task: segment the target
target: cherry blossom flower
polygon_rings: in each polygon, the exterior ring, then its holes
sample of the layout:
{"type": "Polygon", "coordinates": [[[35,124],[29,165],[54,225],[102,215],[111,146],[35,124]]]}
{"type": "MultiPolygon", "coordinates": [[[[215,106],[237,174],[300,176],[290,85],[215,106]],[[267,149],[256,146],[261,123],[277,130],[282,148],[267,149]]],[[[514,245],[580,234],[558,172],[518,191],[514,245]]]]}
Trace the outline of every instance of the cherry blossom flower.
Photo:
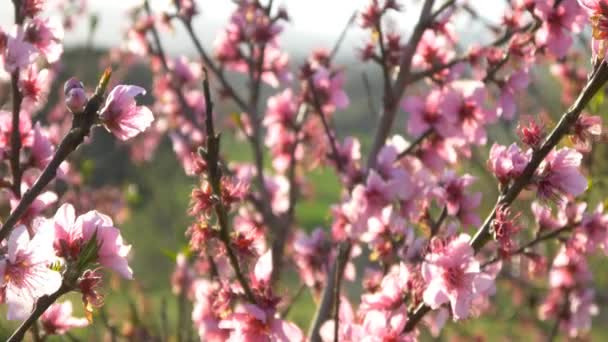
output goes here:
{"type": "Polygon", "coordinates": [[[439,308],[443,304],[449,301],[455,321],[468,317],[472,306],[473,300],[493,285],[493,279],[481,271],[479,262],[474,257],[474,251],[469,244],[470,236],[466,234],[461,234],[443,246],[433,249],[422,264],[422,276],[428,284],[423,294],[423,301],[433,309],[439,308]]]}
{"type": "Polygon", "coordinates": [[[38,52],[35,46],[24,40],[24,35],[23,30],[20,28],[14,30],[14,33],[6,35],[6,48],[4,52],[4,68],[7,72],[11,73],[19,68],[23,68],[33,63],[38,54],[38,52]]]}
{"type": "Polygon", "coordinates": [[[430,92],[425,98],[413,97],[409,97],[404,100],[402,104],[403,110],[410,114],[408,121],[408,133],[416,137],[421,135],[431,128],[443,137],[449,137],[455,135],[457,130],[456,125],[458,118],[458,96],[455,92],[447,91],[443,91],[435,89],[430,92]]]}
{"type": "Polygon", "coordinates": [[[90,211],[80,216],[76,217],[74,207],[70,204],[63,204],[57,211],[53,219],[45,220],[40,230],[45,230],[54,231],[53,247],[58,255],[68,260],[78,260],[83,247],[87,244],[89,240],[95,237],[98,245],[97,257],[96,261],[103,266],[111,269],[127,279],[132,279],[132,271],[128,264],[127,257],[131,248],[131,245],[125,245],[121,235],[119,229],[114,227],[111,218],[96,211],[90,211]]]}
{"type": "Polygon", "coordinates": [[[579,152],[569,148],[563,148],[558,150],[552,150],[538,168],[536,175],[537,179],[536,184],[538,188],[538,193],[541,198],[561,201],[567,196],[577,196],[583,193],[587,187],[587,180],[580,172],[579,168],[581,164],[582,156],[579,152]]]}
{"type": "Polygon", "coordinates": [[[383,310],[397,310],[401,307],[405,311],[403,298],[408,289],[408,283],[410,279],[410,273],[407,267],[404,263],[400,263],[392,268],[390,272],[383,278],[379,288],[376,292],[362,295],[362,300],[361,309],[366,311],[383,310]]]}
{"type": "Polygon", "coordinates": [[[602,134],[602,122],[601,117],[595,116],[581,115],[577,120],[573,128],[574,134],[570,137],[574,143],[575,147],[579,152],[583,153],[587,153],[591,151],[591,144],[593,140],[597,140],[602,134]]]}
{"type": "Polygon", "coordinates": [[[110,93],[107,98],[104,106],[100,111],[100,118],[108,131],[112,132],[116,137],[123,141],[132,138],[147,129],[151,124],[154,118],[150,110],[145,106],[137,106],[134,97],[140,94],[145,94],[145,90],[139,86],[117,85],[110,93]]]}
{"type": "Polygon", "coordinates": [[[230,298],[222,294],[222,290],[218,284],[204,279],[198,279],[194,284],[194,306],[192,314],[192,319],[198,331],[201,341],[220,342],[226,341],[229,335],[229,331],[220,328],[219,324],[224,313],[222,308],[230,304],[230,298]]]}
{"type": "Polygon", "coordinates": [[[63,46],[62,42],[64,34],[63,30],[63,26],[57,18],[50,18],[44,19],[38,18],[34,18],[25,26],[24,39],[35,46],[47,60],[50,64],[57,62],[63,52],[63,46]]]}
{"type": "Polygon", "coordinates": [[[40,320],[44,333],[50,335],[62,335],[74,328],[84,327],[90,324],[86,318],[77,318],[72,316],[72,304],[69,300],[62,303],[55,303],[52,305],[41,315],[40,320]]]}
{"type": "Polygon", "coordinates": [[[15,228],[8,239],[8,252],[4,259],[0,260],[0,275],[2,275],[2,284],[5,301],[8,305],[7,319],[11,320],[24,319],[29,315],[35,302],[39,297],[53,293],[60,287],[62,280],[61,275],[56,271],[52,270],[49,266],[56,260],[52,245],[52,231],[41,229],[31,238],[25,226],[21,225],[15,228]]]}
{"type": "Polygon", "coordinates": [[[575,0],[563,0],[556,6],[554,5],[555,1],[536,1],[535,12],[543,21],[543,24],[536,34],[536,39],[539,44],[546,45],[547,50],[558,58],[564,57],[572,44],[571,32],[576,33],[581,30],[586,18],[582,10],[577,4],[575,0]]]}
{"type": "Polygon", "coordinates": [[[344,73],[339,71],[331,74],[330,71],[324,67],[319,67],[314,73],[312,77],[314,86],[314,90],[316,93],[323,110],[324,114],[330,114],[334,112],[338,109],[345,109],[349,104],[349,99],[343,88],[345,82],[344,73]]]}
{"type": "Polygon", "coordinates": [[[403,330],[407,321],[406,311],[402,310],[401,312],[393,313],[385,311],[374,311],[366,312],[362,325],[363,332],[361,341],[370,342],[381,342],[385,341],[406,342],[413,342],[417,340],[414,334],[404,334],[403,330]]]}

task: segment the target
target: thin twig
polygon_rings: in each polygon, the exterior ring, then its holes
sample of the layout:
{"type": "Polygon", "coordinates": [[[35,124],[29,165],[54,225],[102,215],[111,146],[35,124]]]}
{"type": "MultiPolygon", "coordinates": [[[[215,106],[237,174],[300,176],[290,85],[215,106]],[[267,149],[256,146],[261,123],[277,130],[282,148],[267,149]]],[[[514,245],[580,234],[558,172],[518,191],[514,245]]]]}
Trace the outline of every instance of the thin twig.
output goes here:
{"type": "Polygon", "coordinates": [[[219,164],[220,135],[215,133],[213,119],[213,103],[211,99],[207,72],[204,68],[203,89],[206,107],[205,125],[207,132],[207,143],[204,158],[206,159],[208,180],[216,197],[216,201],[214,208],[220,229],[219,237],[223,244],[229,261],[237,279],[243,289],[248,300],[252,303],[256,302],[255,297],[246,280],[240,268],[238,259],[232,249],[231,244],[229,225],[226,207],[222,201],[221,184],[222,173],[219,164]]]}
{"type": "MultiPolygon", "coordinates": [[[[577,225],[576,224],[572,225],[569,225],[553,230],[546,234],[540,235],[534,239],[526,243],[508,255],[510,257],[521,254],[525,253],[527,249],[528,249],[544,241],[552,239],[558,237],[561,233],[569,231],[573,229],[577,225]]],[[[498,255],[491,259],[481,265],[482,269],[486,267],[501,260],[501,257],[498,255]]]]}

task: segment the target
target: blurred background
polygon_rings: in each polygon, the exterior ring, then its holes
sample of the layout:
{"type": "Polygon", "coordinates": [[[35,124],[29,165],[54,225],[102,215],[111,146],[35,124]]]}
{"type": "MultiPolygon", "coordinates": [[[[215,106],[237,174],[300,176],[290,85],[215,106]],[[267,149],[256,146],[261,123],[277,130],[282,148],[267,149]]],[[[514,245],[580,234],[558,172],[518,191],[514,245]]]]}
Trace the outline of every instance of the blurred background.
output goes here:
{"type": "MultiPolygon", "coordinates": [[[[133,245],[131,263],[136,280],[128,284],[113,278],[106,283],[109,288],[105,308],[95,316],[93,329],[79,329],[74,335],[83,340],[99,340],[108,326],[114,329],[129,329],[129,322],[142,321],[157,329],[162,319],[160,312],[166,312],[172,325],[177,318],[176,300],[171,293],[169,278],[174,266],[175,254],[188,246],[184,233],[191,220],[186,214],[190,192],[197,183],[196,179],[185,176],[166,137],[152,161],[140,164],[132,163],[125,145],[118,144],[102,129],[94,132],[94,143],[81,148],[72,159],[84,176],[83,182],[90,185],[92,190],[82,196],[109,197],[118,208],[112,208],[126,241],[133,245]]],[[[99,61],[108,55],[109,49],[122,46],[130,22],[127,13],[138,1],[88,1],[87,14],[73,22],[73,29],[66,33],[59,85],[70,76],[78,77],[91,87],[101,71],[99,61]]],[[[355,11],[362,8],[369,0],[282,0],[291,18],[281,37],[281,44],[290,55],[290,65],[294,72],[315,48],[331,48],[355,11]]],[[[376,111],[369,109],[382,101],[380,72],[375,66],[361,63],[357,57],[367,33],[353,24],[337,56],[336,64],[344,66],[346,76],[346,89],[352,105],[346,110],[335,114],[335,121],[339,137],[353,135],[360,138],[366,152],[377,122],[376,111]],[[366,91],[364,79],[369,81],[371,92],[366,91]]],[[[521,293],[506,280],[494,300],[498,303],[488,315],[459,324],[450,324],[439,340],[542,340],[541,332],[532,328],[538,321],[536,310],[545,293],[542,289],[532,290],[532,297],[521,293]]],[[[317,227],[329,228],[330,206],[339,200],[340,192],[337,180],[332,170],[320,168],[310,173],[311,195],[296,208],[301,228],[310,231],[317,227]]],[[[476,188],[483,191],[485,200],[480,209],[481,217],[487,213],[497,194],[495,179],[485,170],[487,151],[494,141],[505,144],[516,140],[515,123],[501,122],[491,129],[489,146],[475,149],[471,160],[462,165],[459,172],[470,172],[478,177],[476,188]]],[[[550,118],[557,119],[568,105],[561,102],[561,85],[544,67],[533,72],[533,82],[521,104],[521,114],[536,114],[542,111],[550,118]]],[[[214,39],[226,23],[235,6],[230,0],[206,0],[197,2],[202,13],[195,18],[194,26],[206,49],[211,52],[214,39]]],[[[599,341],[608,341],[607,323],[608,275],[599,265],[605,258],[596,261],[595,279],[600,303],[600,315],[596,317],[591,339],[599,341]]],[[[605,198],[608,148],[597,145],[588,162],[597,178],[592,180],[590,195],[594,204],[605,198]]],[[[162,32],[161,38],[167,53],[172,56],[185,55],[197,61],[193,46],[180,25],[162,32]]],[[[468,16],[461,16],[455,23],[465,48],[471,42],[482,44],[493,38],[468,16]]],[[[404,6],[403,13],[393,16],[389,25],[401,32],[409,32],[419,13],[418,1],[400,1],[404,6]]],[[[506,2],[498,0],[470,1],[474,8],[491,22],[499,26],[506,2]]],[[[310,295],[305,293],[290,312],[291,318],[306,330],[315,307],[310,295]]],[[[126,70],[118,70],[126,75],[123,83],[135,84],[151,90],[151,74],[147,65],[139,65],[126,70]]],[[[222,150],[229,160],[243,161],[250,160],[249,149],[244,142],[228,136],[222,150]]],[[[11,6],[7,0],[0,11],[0,26],[5,29],[11,27],[13,20],[11,6]]],[[[218,99],[216,111],[220,122],[226,122],[235,107],[218,99]]],[[[405,114],[401,114],[393,132],[405,135],[405,114]]],[[[12,330],[13,324],[0,319],[0,338],[12,330]]],[[[154,10],[170,7],[170,0],[152,0],[154,10]]],[[[529,209],[521,205],[522,223],[531,224],[529,209]]],[[[350,294],[356,299],[360,284],[347,284],[350,294]]],[[[593,103],[599,113],[605,107],[601,99],[593,103]]],[[[265,88],[265,97],[281,90],[265,88]]],[[[230,80],[244,84],[238,75],[230,75],[230,80]]],[[[574,47],[586,52],[589,47],[579,45],[574,47]]],[[[153,103],[149,94],[144,100],[153,103]]],[[[425,335],[422,340],[432,339],[425,335]]]]}

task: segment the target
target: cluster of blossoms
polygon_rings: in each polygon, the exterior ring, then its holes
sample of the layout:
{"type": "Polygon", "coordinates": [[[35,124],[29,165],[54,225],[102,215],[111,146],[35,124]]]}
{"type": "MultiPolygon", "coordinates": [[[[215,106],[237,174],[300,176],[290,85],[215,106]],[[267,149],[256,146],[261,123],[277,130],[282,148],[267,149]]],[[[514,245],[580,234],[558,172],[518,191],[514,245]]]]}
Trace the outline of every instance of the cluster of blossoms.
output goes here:
{"type": "MultiPolygon", "coordinates": [[[[93,126],[102,125],[120,140],[130,139],[145,130],[154,119],[149,108],[136,105],[135,96],[146,93],[143,88],[130,85],[117,85],[105,96],[110,74],[107,70],[93,94],[86,90],[84,85],[74,77],[66,81],[59,101],[48,114],[41,111],[47,106],[52,84],[58,80],[63,50],[62,41],[65,29],[72,27],[66,10],[64,20],[42,17],[47,8],[43,0],[14,1],[16,24],[11,28],[0,28],[0,80],[9,80],[12,91],[10,110],[0,110],[0,160],[6,173],[2,175],[2,199],[10,209],[10,214],[1,227],[0,272],[0,301],[7,306],[7,320],[40,319],[41,331],[44,335],[63,334],[72,328],[86,326],[91,322],[93,310],[103,304],[102,286],[104,277],[100,269],[112,270],[126,279],[132,279],[133,274],[127,260],[131,247],[124,242],[120,231],[109,217],[95,210],[77,216],[71,200],[79,207],[91,208],[103,204],[105,200],[80,201],[69,196],[77,187],[59,192],[44,189],[56,177],[67,184],[78,183],[79,172],[66,161],[66,157],[80,145],[93,126]],[[72,317],[72,302],[53,303],[58,297],[72,291],[81,293],[86,319],[72,317]],[[46,213],[56,210],[54,217],[47,218],[46,213]]],[[[18,330],[11,339],[22,339],[26,330],[18,330]]]]}
{"type": "MultiPolygon", "coordinates": [[[[338,137],[334,119],[354,101],[345,91],[347,71],[333,60],[340,45],[331,50],[315,49],[294,73],[287,53],[280,47],[280,36],[290,18],[286,9],[256,0],[237,0],[227,26],[217,34],[211,54],[206,52],[193,26],[200,11],[195,1],[177,0],[164,12],[154,14],[148,0],[133,9],[124,47],[111,51],[104,64],[119,62],[127,68],[142,60],[149,63],[153,79],[151,109],[137,104],[136,97],[147,94],[143,87],[119,84],[107,93],[110,72],[105,72],[93,93],[75,77],[65,81],[60,103],[39,119],[61,65],[63,30],[75,25],[69,16],[62,21],[43,18],[44,0],[15,0],[15,28],[0,30],[0,80],[10,82],[12,110],[0,110],[0,160],[6,173],[0,184],[11,212],[0,228],[0,300],[7,305],[8,319],[26,320],[14,337],[19,340],[32,323],[47,336],[90,324],[94,308],[102,305],[103,268],[130,280],[134,276],[128,262],[130,248],[111,218],[96,210],[107,207],[114,217],[121,196],[109,191],[89,196],[76,168],[65,160],[97,126],[102,126],[121,142],[128,141],[133,162],[149,161],[166,136],[186,174],[197,179],[187,212],[194,222],[187,228],[188,251],[177,254],[170,284],[179,304],[178,340],[193,323],[201,341],[303,341],[306,337],[289,313],[302,291],[309,290],[318,305],[308,338],[313,341],[416,341],[424,328],[437,337],[449,320],[458,321],[488,313],[502,276],[531,275],[532,282],[545,280],[547,291],[535,313],[573,337],[586,333],[598,308],[589,256],[608,251],[608,215],[600,204],[591,212],[586,167],[591,164],[594,143],[602,140],[602,120],[588,104],[608,79],[608,65],[605,61],[608,35],[608,2],[604,0],[510,0],[499,27],[485,23],[499,38],[462,49],[455,21],[462,16],[481,17],[467,2],[449,1],[439,6],[428,0],[422,3],[420,18],[407,40],[391,24],[392,16],[409,8],[394,0],[371,0],[358,14],[358,27],[371,38],[356,47],[360,61],[374,64],[380,70],[383,91],[378,129],[370,149],[357,136],[338,137]],[[329,213],[328,227],[307,227],[299,218],[299,202],[314,194],[308,171],[319,166],[335,172],[341,189],[329,213]],[[522,116],[515,126],[512,122],[520,112],[538,113],[539,109],[519,99],[534,86],[535,68],[545,64],[564,85],[562,98],[569,109],[555,125],[545,114],[522,116]],[[219,121],[211,98],[210,79],[218,88],[219,100],[232,101],[238,110],[229,120],[238,137],[252,148],[252,162],[226,162],[214,123],[219,121]],[[172,56],[165,53],[161,34],[173,30],[175,23],[183,25],[199,56],[172,56]],[[571,48],[589,18],[592,25],[592,71],[588,76],[571,48]],[[71,302],[54,302],[70,291],[81,293],[86,319],[73,318],[71,302]],[[492,141],[496,124],[515,128],[518,141],[508,145],[492,141]],[[479,192],[483,169],[496,179],[497,190],[479,192]],[[44,190],[56,176],[71,187],[67,192],[44,190]],[[343,279],[364,284],[357,298],[344,290],[343,279]],[[462,166],[474,166],[479,152],[488,154],[487,162],[468,174],[462,166]],[[292,292],[285,274],[296,273],[302,288],[292,292]],[[396,114],[405,114],[405,126],[391,136],[396,114]],[[480,215],[495,192],[499,197],[484,221],[480,215]],[[236,87],[227,73],[246,79],[246,90],[236,87]],[[552,238],[558,245],[555,256],[541,245],[552,238]],[[188,303],[193,303],[192,322],[182,321],[188,303]],[[520,213],[512,206],[516,200],[524,204],[520,213]],[[529,193],[537,199],[526,208],[529,193]],[[274,92],[265,98],[267,85],[274,92]],[[566,136],[571,144],[558,144],[566,136]]],[[[152,339],[150,330],[124,333],[130,339],[152,339]]]]}

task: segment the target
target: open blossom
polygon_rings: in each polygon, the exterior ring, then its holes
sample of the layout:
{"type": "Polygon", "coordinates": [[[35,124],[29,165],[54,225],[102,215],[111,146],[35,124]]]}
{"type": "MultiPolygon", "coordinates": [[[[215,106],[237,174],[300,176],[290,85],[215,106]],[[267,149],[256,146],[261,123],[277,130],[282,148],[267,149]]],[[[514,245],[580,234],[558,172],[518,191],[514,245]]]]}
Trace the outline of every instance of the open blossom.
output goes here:
{"type": "Polygon", "coordinates": [[[567,219],[562,215],[558,215],[555,218],[552,214],[551,208],[543,205],[537,201],[536,201],[531,204],[531,209],[535,220],[541,230],[551,230],[560,228],[567,224],[567,219]]]}
{"type": "Polygon", "coordinates": [[[602,133],[602,122],[601,117],[595,116],[581,115],[577,120],[573,128],[573,134],[571,138],[574,143],[575,147],[578,151],[582,153],[586,153],[591,151],[591,144],[594,139],[598,139],[602,133]]]}
{"type": "Polygon", "coordinates": [[[408,282],[410,281],[410,273],[407,267],[404,263],[400,263],[397,266],[393,267],[389,273],[383,278],[379,288],[373,293],[366,294],[362,296],[361,310],[397,310],[400,308],[406,311],[403,307],[404,303],[403,299],[407,291],[408,282]]]}
{"type": "Polygon", "coordinates": [[[222,342],[228,339],[229,332],[218,327],[224,312],[222,312],[225,307],[230,305],[231,298],[228,292],[224,291],[218,283],[212,282],[205,279],[197,279],[193,285],[194,299],[194,305],[192,313],[192,319],[198,331],[201,341],[218,342],[222,342]]]}
{"type": "Polygon", "coordinates": [[[580,224],[575,231],[575,239],[580,243],[584,243],[584,251],[588,252],[592,252],[598,247],[603,249],[604,253],[608,254],[608,214],[604,213],[604,208],[602,204],[599,204],[594,212],[584,214],[580,224]]]}
{"type": "Polygon", "coordinates": [[[552,150],[541,164],[536,175],[536,182],[538,189],[538,193],[541,198],[560,201],[569,196],[577,196],[583,193],[587,187],[587,179],[581,174],[579,169],[581,165],[582,155],[578,152],[569,148],[564,148],[557,150],[552,150]]]}
{"type": "Polygon", "coordinates": [[[94,237],[97,239],[98,252],[96,261],[103,266],[111,269],[127,279],[132,279],[132,271],[128,264],[127,257],[131,247],[130,245],[125,245],[119,230],[113,226],[112,220],[107,216],[95,211],[90,211],[80,216],[76,217],[74,207],[70,204],[63,204],[57,211],[53,219],[45,220],[40,230],[45,230],[54,231],[54,237],[53,246],[58,255],[69,260],[78,260],[83,247],[94,237]]]}
{"type": "Polygon", "coordinates": [[[449,91],[445,91],[434,89],[425,98],[421,98],[413,96],[405,99],[402,104],[403,110],[409,113],[408,124],[408,133],[416,137],[421,135],[431,129],[436,132],[444,138],[452,136],[456,133],[456,123],[458,119],[458,97],[456,93],[449,91]]]}
{"type": "Polygon", "coordinates": [[[572,288],[580,284],[588,284],[592,279],[592,274],[590,270],[585,256],[575,249],[567,246],[561,248],[553,262],[549,276],[549,283],[552,288],[572,288]]]}
{"type": "Polygon", "coordinates": [[[72,304],[69,300],[62,303],[56,303],[52,305],[44,312],[40,318],[40,322],[45,333],[50,335],[55,334],[60,335],[64,334],[73,328],[84,327],[90,324],[86,318],[77,318],[72,316],[72,304]]]}
{"type": "Polygon", "coordinates": [[[403,332],[407,319],[406,310],[401,310],[400,312],[392,313],[389,311],[371,311],[366,313],[362,325],[362,337],[359,341],[366,342],[382,342],[386,341],[405,342],[413,342],[417,340],[415,337],[410,334],[404,334],[403,332]]]}
{"type": "Polygon", "coordinates": [[[445,206],[447,210],[447,214],[451,216],[457,216],[463,224],[468,224],[477,225],[480,220],[475,211],[481,202],[482,193],[478,192],[470,194],[466,190],[475,182],[475,177],[468,174],[459,177],[455,172],[447,171],[442,177],[440,181],[440,186],[436,187],[433,191],[441,205],[445,206]]]}
{"type": "Polygon", "coordinates": [[[475,259],[473,249],[469,244],[470,236],[466,234],[461,234],[445,245],[435,246],[427,256],[422,265],[422,275],[427,284],[423,297],[424,302],[433,309],[437,309],[443,304],[449,302],[455,319],[462,319],[468,317],[475,298],[483,295],[494,283],[493,278],[481,271],[479,262],[475,259]]]}
{"type": "MultiPolygon", "coordinates": [[[[15,32],[11,34],[6,34],[6,47],[3,58],[4,67],[7,72],[11,73],[19,68],[23,68],[32,63],[37,56],[38,52],[35,46],[24,40],[24,35],[23,30],[19,28],[14,30],[15,32]]],[[[0,30],[0,35],[4,34],[0,30]]]]}
{"type": "Polygon", "coordinates": [[[8,305],[7,320],[24,319],[31,311],[35,302],[39,297],[53,293],[60,287],[62,280],[60,274],[48,267],[55,261],[55,254],[53,250],[51,231],[42,229],[31,238],[25,226],[21,225],[13,230],[8,241],[8,254],[0,262],[0,272],[5,301],[8,305]]]}
{"type": "Polygon", "coordinates": [[[319,67],[312,77],[314,86],[314,91],[316,92],[322,107],[324,114],[329,114],[334,112],[338,109],[345,109],[349,104],[349,99],[343,88],[345,81],[343,72],[339,71],[331,74],[330,71],[323,67],[319,67]]]}
{"type": "Polygon", "coordinates": [[[497,116],[509,120],[513,119],[516,111],[516,105],[515,98],[517,93],[527,87],[529,83],[529,77],[527,68],[517,71],[510,75],[507,80],[501,88],[501,93],[499,99],[498,99],[497,116]]]}
{"type": "Polygon", "coordinates": [[[605,0],[578,0],[578,2],[587,12],[589,14],[592,26],[592,47],[594,58],[602,59],[606,59],[606,50],[608,47],[608,2],[605,0]]]}
{"type": "Polygon", "coordinates": [[[56,18],[49,18],[45,19],[35,18],[26,25],[24,39],[35,46],[44,56],[50,64],[58,61],[63,51],[63,46],[62,42],[64,34],[62,23],[56,18]]]}
{"type": "Polygon", "coordinates": [[[34,64],[29,66],[29,68],[23,71],[19,80],[19,87],[24,97],[27,102],[35,105],[39,103],[44,97],[50,82],[50,74],[48,69],[39,70],[37,66],[34,64]]]}
{"type": "Polygon", "coordinates": [[[137,106],[134,98],[138,95],[146,93],[144,89],[138,86],[122,85],[118,85],[111,91],[106,100],[105,105],[100,112],[100,117],[106,128],[122,141],[132,138],[145,130],[150,126],[154,119],[151,111],[145,106],[137,106]]]}
{"type": "Polygon", "coordinates": [[[456,98],[454,102],[456,106],[458,120],[457,121],[462,133],[467,141],[476,144],[485,144],[486,140],[486,135],[485,126],[496,121],[495,113],[484,108],[487,94],[486,93],[485,86],[482,82],[469,80],[454,81],[449,86],[454,90],[456,98]]]}
{"type": "Polygon", "coordinates": [[[572,33],[580,32],[586,18],[581,8],[577,5],[576,0],[566,0],[560,1],[559,5],[555,6],[556,0],[551,1],[536,1],[535,12],[543,21],[543,25],[539,29],[536,34],[536,39],[539,44],[546,46],[549,52],[559,58],[564,57],[572,44],[572,33]]]}

